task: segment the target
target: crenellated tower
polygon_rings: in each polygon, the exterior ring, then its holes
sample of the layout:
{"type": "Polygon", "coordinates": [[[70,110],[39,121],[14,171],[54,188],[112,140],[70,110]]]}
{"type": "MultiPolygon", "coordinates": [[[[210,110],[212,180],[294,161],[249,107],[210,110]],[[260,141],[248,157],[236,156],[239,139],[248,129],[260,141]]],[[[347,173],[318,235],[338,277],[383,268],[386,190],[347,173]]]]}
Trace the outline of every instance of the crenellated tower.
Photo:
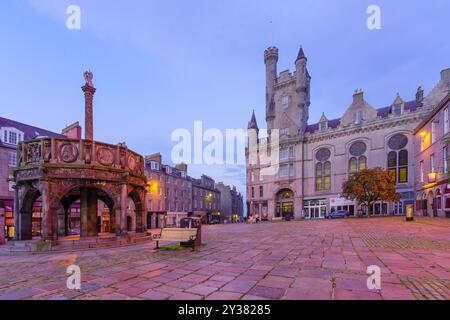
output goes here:
{"type": "Polygon", "coordinates": [[[302,134],[306,128],[309,117],[310,95],[310,86],[311,78],[308,71],[307,66],[307,58],[304,52],[301,46],[295,62],[296,68],[296,93],[298,97],[298,107],[300,110],[300,128],[302,134]]]}
{"type": "Polygon", "coordinates": [[[266,69],[266,119],[269,130],[273,128],[273,121],[275,117],[275,85],[277,81],[277,65],[279,56],[278,53],[278,48],[274,47],[270,47],[265,50],[264,56],[264,60],[266,69]]]}

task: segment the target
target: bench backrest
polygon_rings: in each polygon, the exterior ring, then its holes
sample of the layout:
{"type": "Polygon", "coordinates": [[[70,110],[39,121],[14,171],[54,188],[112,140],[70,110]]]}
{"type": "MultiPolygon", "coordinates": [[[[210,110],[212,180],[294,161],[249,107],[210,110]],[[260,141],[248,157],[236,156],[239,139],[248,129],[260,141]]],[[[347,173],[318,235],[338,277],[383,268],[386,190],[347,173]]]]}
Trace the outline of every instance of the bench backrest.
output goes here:
{"type": "Polygon", "coordinates": [[[161,235],[160,239],[162,240],[169,239],[167,240],[182,241],[189,241],[193,235],[195,237],[197,234],[197,229],[189,228],[165,228],[161,230],[161,235]]]}

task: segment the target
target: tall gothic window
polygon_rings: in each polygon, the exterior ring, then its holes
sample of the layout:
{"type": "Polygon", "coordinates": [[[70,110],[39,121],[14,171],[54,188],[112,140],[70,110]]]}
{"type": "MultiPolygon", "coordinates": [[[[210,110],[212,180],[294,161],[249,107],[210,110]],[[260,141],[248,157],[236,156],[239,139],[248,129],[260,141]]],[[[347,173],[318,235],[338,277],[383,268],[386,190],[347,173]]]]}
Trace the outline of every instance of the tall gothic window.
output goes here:
{"type": "Polygon", "coordinates": [[[367,149],[367,147],[365,143],[360,141],[352,144],[349,150],[350,155],[349,164],[349,174],[351,175],[360,171],[367,169],[367,157],[364,155],[367,149]]]}
{"type": "Polygon", "coordinates": [[[329,160],[331,156],[330,150],[326,148],[322,148],[316,153],[316,157],[317,163],[316,162],[315,173],[316,191],[331,191],[331,163],[329,160]]]}
{"type": "Polygon", "coordinates": [[[322,191],[323,189],[323,164],[320,162],[316,164],[316,168],[315,172],[316,178],[316,191],[322,191]]]}
{"type": "Polygon", "coordinates": [[[398,181],[396,180],[397,170],[397,152],[393,151],[391,151],[388,155],[388,172],[390,176],[393,181],[398,181]]]}
{"type": "Polygon", "coordinates": [[[408,183],[408,152],[405,148],[408,142],[408,138],[402,134],[397,134],[390,138],[388,142],[388,146],[392,151],[389,152],[387,158],[387,164],[388,172],[392,179],[397,183],[408,183]]]}

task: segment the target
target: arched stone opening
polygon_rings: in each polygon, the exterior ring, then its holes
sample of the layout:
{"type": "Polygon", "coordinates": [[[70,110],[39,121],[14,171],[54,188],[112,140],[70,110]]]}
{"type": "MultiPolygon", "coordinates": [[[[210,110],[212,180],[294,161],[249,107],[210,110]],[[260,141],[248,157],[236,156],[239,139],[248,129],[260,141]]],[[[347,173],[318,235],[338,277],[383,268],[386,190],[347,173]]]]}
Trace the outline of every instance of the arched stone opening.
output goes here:
{"type": "Polygon", "coordinates": [[[144,201],[141,195],[138,190],[132,190],[128,195],[127,207],[126,230],[129,231],[134,231],[139,233],[145,231],[145,214],[143,205],[144,201]],[[131,222],[131,226],[129,225],[131,222]]]}
{"type": "Polygon", "coordinates": [[[17,218],[16,229],[16,238],[23,240],[31,240],[33,237],[33,235],[38,236],[42,235],[42,224],[35,223],[33,226],[33,211],[36,211],[41,217],[41,213],[34,209],[36,204],[41,197],[41,193],[38,189],[34,188],[28,188],[24,193],[22,199],[18,199],[19,201],[20,210],[19,214],[17,218]]]}
{"type": "Polygon", "coordinates": [[[295,210],[294,204],[295,200],[294,193],[292,190],[288,189],[282,189],[277,193],[276,198],[276,217],[280,217],[289,219],[293,219],[294,215],[294,208],[295,210]]]}
{"type": "Polygon", "coordinates": [[[107,192],[95,187],[77,187],[72,189],[61,198],[60,203],[60,208],[58,214],[58,237],[73,236],[78,236],[82,237],[91,236],[96,236],[101,233],[115,233],[116,230],[115,203],[113,199],[107,192]]]}

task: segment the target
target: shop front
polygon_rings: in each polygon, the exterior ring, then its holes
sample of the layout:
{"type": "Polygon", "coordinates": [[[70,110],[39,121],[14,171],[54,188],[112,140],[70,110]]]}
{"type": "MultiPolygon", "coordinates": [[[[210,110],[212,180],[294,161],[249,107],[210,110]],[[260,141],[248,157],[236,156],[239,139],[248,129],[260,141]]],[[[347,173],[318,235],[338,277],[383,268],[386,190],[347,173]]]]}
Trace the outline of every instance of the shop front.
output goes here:
{"type": "Polygon", "coordinates": [[[164,228],[165,226],[166,217],[166,213],[164,212],[148,212],[147,215],[147,229],[153,229],[164,228]]]}
{"type": "Polygon", "coordinates": [[[187,212],[168,212],[165,224],[166,227],[179,227],[181,219],[185,218],[188,216],[187,212]]]}
{"type": "Polygon", "coordinates": [[[355,201],[350,200],[343,198],[331,198],[330,201],[330,212],[341,211],[347,211],[349,214],[349,216],[355,216],[356,212],[355,207],[356,209],[356,205],[355,201]]]}
{"type": "Polygon", "coordinates": [[[314,199],[310,200],[305,200],[303,203],[303,217],[306,219],[324,219],[326,218],[327,208],[327,200],[325,199],[314,199]]]}

